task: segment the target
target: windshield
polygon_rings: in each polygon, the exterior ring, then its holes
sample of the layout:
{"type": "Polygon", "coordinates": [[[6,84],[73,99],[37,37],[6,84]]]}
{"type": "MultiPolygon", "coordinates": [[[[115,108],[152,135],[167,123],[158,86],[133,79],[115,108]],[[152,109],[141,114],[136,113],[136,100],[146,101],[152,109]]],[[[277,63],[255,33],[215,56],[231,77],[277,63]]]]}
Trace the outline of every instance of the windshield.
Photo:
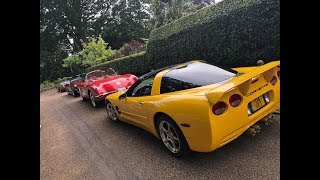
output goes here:
{"type": "Polygon", "coordinates": [[[101,70],[97,70],[90,72],[86,75],[86,79],[98,78],[100,77],[113,76],[118,74],[112,69],[110,68],[106,68],[108,69],[101,70]]]}

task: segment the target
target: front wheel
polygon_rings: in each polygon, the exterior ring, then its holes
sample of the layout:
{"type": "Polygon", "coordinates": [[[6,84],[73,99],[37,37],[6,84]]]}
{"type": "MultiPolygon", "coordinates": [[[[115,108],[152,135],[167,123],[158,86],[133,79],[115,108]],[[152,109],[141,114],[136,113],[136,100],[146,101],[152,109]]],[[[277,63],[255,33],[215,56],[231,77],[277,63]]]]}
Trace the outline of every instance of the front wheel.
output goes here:
{"type": "Polygon", "coordinates": [[[190,153],[190,150],[186,140],[181,130],[180,129],[172,119],[168,117],[162,116],[157,121],[157,127],[159,135],[164,145],[170,153],[171,154],[177,157],[185,156],[186,155],[190,153]]]}
{"type": "Polygon", "coordinates": [[[118,118],[116,112],[111,103],[107,101],[106,104],[106,110],[109,117],[112,121],[117,122],[120,120],[118,118]]]}
{"type": "Polygon", "coordinates": [[[94,96],[91,92],[89,92],[89,96],[92,104],[94,107],[97,107],[97,102],[95,101],[94,96]]]}

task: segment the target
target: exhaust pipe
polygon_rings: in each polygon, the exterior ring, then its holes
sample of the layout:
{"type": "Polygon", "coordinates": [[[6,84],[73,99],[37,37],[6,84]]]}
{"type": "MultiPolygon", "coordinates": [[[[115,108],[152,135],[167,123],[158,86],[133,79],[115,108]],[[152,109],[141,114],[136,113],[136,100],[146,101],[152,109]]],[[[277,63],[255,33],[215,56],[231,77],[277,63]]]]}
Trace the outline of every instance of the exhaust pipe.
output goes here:
{"type": "Polygon", "coordinates": [[[267,126],[268,125],[270,124],[268,123],[272,122],[271,119],[273,118],[273,114],[270,114],[262,118],[259,122],[260,123],[267,126]]]}
{"type": "Polygon", "coordinates": [[[246,129],[246,134],[252,136],[252,137],[256,135],[256,134],[260,132],[261,129],[259,125],[252,125],[247,131],[246,129]]]}

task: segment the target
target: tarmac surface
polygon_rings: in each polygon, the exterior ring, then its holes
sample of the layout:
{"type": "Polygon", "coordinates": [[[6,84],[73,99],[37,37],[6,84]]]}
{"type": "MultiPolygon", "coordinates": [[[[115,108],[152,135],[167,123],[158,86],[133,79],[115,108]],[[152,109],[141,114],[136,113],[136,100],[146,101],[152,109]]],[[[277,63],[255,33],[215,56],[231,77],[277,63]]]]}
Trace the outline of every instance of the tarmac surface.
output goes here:
{"type": "Polygon", "coordinates": [[[59,93],[54,89],[40,93],[40,175],[40,179],[216,179],[220,180],[241,179],[280,179],[280,115],[275,115],[269,125],[261,129],[260,133],[253,137],[243,135],[224,146],[210,153],[193,153],[186,157],[176,158],[166,152],[164,147],[158,139],[147,132],[134,126],[124,123],[115,123],[108,119],[104,106],[95,109],[88,101],[82,101],[80,97],[69,96],[65,93],[59,93]]]}

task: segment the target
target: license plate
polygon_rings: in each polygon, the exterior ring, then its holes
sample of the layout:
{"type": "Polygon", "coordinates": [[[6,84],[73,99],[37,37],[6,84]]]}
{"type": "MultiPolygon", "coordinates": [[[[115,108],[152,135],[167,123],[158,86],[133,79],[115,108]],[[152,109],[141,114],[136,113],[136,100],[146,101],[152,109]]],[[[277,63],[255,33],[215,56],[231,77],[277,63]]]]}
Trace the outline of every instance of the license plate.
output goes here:
{"type": "Polygon", "coordinates": [[[266,103],[263,97],[264,96],[261,96],[257,98],[250,102],[251,106],[251,107],[253,111],[254,112],[260,109],[266,105],[266,103]]]}
{"type": "Polygon", "coordinates": [[[126,90],[126,88],[124,87],[116,89],[119,91],[117,92],[122,92],[126,90]]]}

